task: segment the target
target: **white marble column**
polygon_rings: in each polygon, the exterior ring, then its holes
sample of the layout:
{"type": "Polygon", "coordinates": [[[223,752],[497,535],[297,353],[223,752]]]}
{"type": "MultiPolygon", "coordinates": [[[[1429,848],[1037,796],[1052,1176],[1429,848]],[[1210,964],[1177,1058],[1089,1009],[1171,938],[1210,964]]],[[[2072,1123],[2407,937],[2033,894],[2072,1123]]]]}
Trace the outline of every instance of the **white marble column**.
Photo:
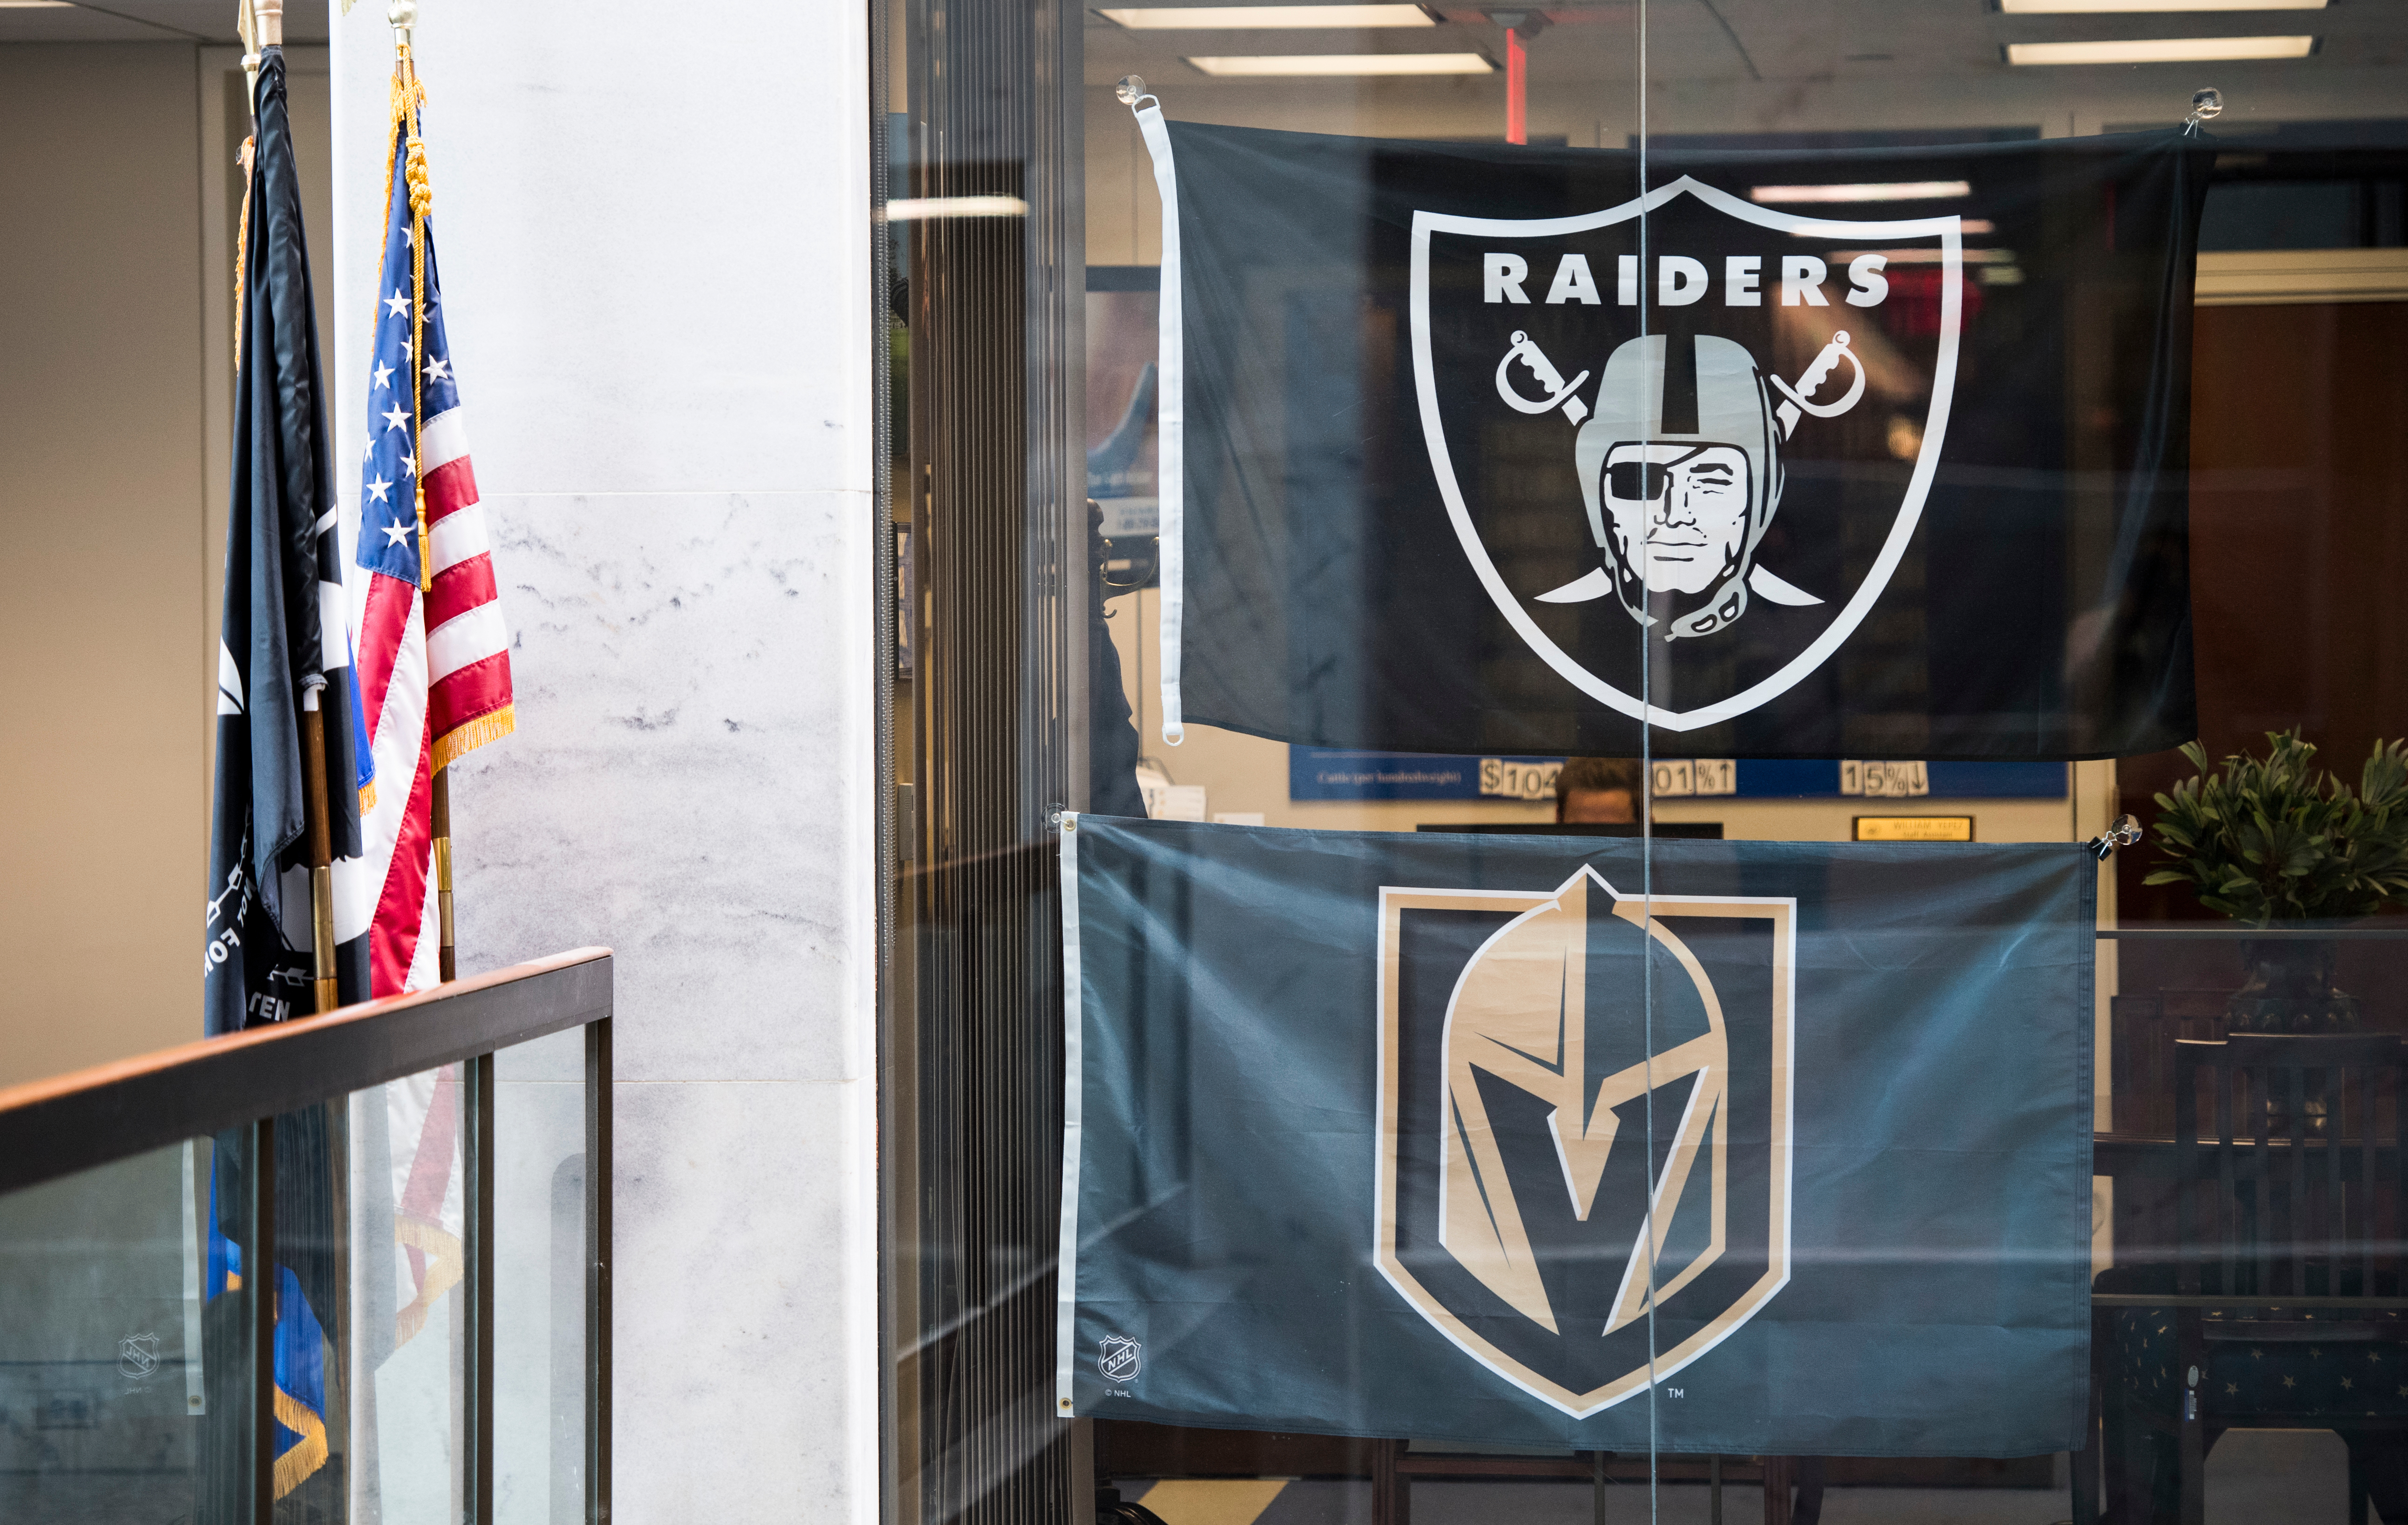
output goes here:
{"type": "MultiPolygon", "coordinates": [[[[761,0],[691,8],[601,0],[488,6],[423,0],[418,38],[447,322],[513,646],[519,732],[461,762],[453,785],[464,971],[590,942],[618,950],[615,1505],[628,1520],[785,1521],[876,1518],[872,579],[866,19],[862,6],[761,0]]],[[[332,347],[344,460],[360,459],[392,48],[379,0],[334,21],[337,312],[332,347]]]]}

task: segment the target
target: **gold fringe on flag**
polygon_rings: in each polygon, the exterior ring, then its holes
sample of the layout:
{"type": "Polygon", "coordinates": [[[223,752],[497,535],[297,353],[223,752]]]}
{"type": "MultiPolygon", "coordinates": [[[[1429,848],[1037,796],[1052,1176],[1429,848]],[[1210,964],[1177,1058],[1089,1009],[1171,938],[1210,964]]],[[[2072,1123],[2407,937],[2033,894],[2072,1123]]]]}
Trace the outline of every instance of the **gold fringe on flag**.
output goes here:
{"type": "Polygon", "coordinates": [[[426,1264],[416,1297],[396,1314],[394,1347],[406,1344],[425,1326],[434,1304],[463,1279],[466,1249],[461,1239],[439,1227],[411,1217],[395,1215],[394,1238],[397,1245],[421,1250],[426,1256],[426,1264]]]}
{"type": "Polygon", "coordinates": [[[514,733],[514,704],[505,705],[457,726],[436,739],[432,748],[433,770],[441,770],[458,758],[485,744],[514,733]]]}
{"type": "Polygon", "coordinates": [[[272,1395],[276,1421],[300,1437],[297,1443],[275,1459],[273,1475],[273,1498],[282,1500],[327,1461],[329,1451],[323,1418],[279,1387],[272,1395]]]}

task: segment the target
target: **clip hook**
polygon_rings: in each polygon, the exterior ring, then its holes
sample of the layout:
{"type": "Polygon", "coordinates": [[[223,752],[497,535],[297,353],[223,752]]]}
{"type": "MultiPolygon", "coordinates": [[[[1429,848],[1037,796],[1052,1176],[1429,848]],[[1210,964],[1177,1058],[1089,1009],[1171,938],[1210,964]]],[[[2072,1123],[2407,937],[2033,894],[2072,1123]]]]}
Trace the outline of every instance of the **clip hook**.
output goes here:
{"type": "Polygon", "coordinates": [[[2221,114],[2224,105],[2220,91],[2213,87],[2203,87],[2195,93],[2191,100],[2191,109],[2185,121],[2183,131],[2187,135],[2197,135],[2202,123],[2221,114]]]}
{"type": "Polygon", "coordinates": [[[2086,846],[2100,862],[2106,862],[2116,848],[2130,847],[2140,842],[2143,834],[2143,829],[2135,817],[2128,813],[2118,816],[2101,835],[2089,839],[2086,846]]]}

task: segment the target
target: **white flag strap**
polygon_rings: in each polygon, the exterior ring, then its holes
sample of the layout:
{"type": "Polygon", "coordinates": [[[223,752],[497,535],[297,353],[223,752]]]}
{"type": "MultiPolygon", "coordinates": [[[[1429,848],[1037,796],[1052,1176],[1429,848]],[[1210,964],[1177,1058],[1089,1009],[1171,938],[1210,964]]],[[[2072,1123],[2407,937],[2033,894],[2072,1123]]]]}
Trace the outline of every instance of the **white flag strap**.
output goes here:
{"type": "Polygon", "coordinates": [[[1152,159],[1162,205],[1160,286],[1158,304],[1158,432],[1159,572],[1158,623],[1161,677],[1162,737],[1166,746],[1178,747],[1183,740],[1181,686],[1182,625],[1183,611],[1183,347],[1178,200],[1171,145],[1158,98],[1146,92],[1142,78],[1134,75],[1122,79],[1115,93],[1134,112],[1152,159]]]}
{"type": "Polygon", "coordinates": [[[1076,1323],[1079,1203],[1083,1102],[1082,1019],[1082,976],[1079,919],[1077,813],[1064,811],[1059,818],[1059,866],[1063,938],[1065,1090],[1057,1272],[1055,1385],[1057,1417],[1069,1419],[1074,1414],[1073,1373],[1076,1323]]]}

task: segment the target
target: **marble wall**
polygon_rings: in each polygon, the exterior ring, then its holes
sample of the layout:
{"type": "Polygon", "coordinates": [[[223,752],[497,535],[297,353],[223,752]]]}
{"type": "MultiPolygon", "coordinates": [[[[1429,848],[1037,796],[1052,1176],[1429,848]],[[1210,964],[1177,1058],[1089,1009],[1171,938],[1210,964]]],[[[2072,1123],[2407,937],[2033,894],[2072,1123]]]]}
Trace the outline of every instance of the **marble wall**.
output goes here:
{"type": "MultiPolygon", "coordinates": [[[[464,971],[591,942],[618,950],[615,1489],[624,1518],[735,1522],[876,1518],[872,570],[866,18],[861,6],[757,0],[684,10],[610,0],[463,7],[425,4],[418,39],[449,330],[513,645],[519,733],[459,763],[453,785],[464,971]]],[[[374,2],[334,21],[337,313],[333,341],[343,460],[362,449],[392,37],[374,2]]]]}

